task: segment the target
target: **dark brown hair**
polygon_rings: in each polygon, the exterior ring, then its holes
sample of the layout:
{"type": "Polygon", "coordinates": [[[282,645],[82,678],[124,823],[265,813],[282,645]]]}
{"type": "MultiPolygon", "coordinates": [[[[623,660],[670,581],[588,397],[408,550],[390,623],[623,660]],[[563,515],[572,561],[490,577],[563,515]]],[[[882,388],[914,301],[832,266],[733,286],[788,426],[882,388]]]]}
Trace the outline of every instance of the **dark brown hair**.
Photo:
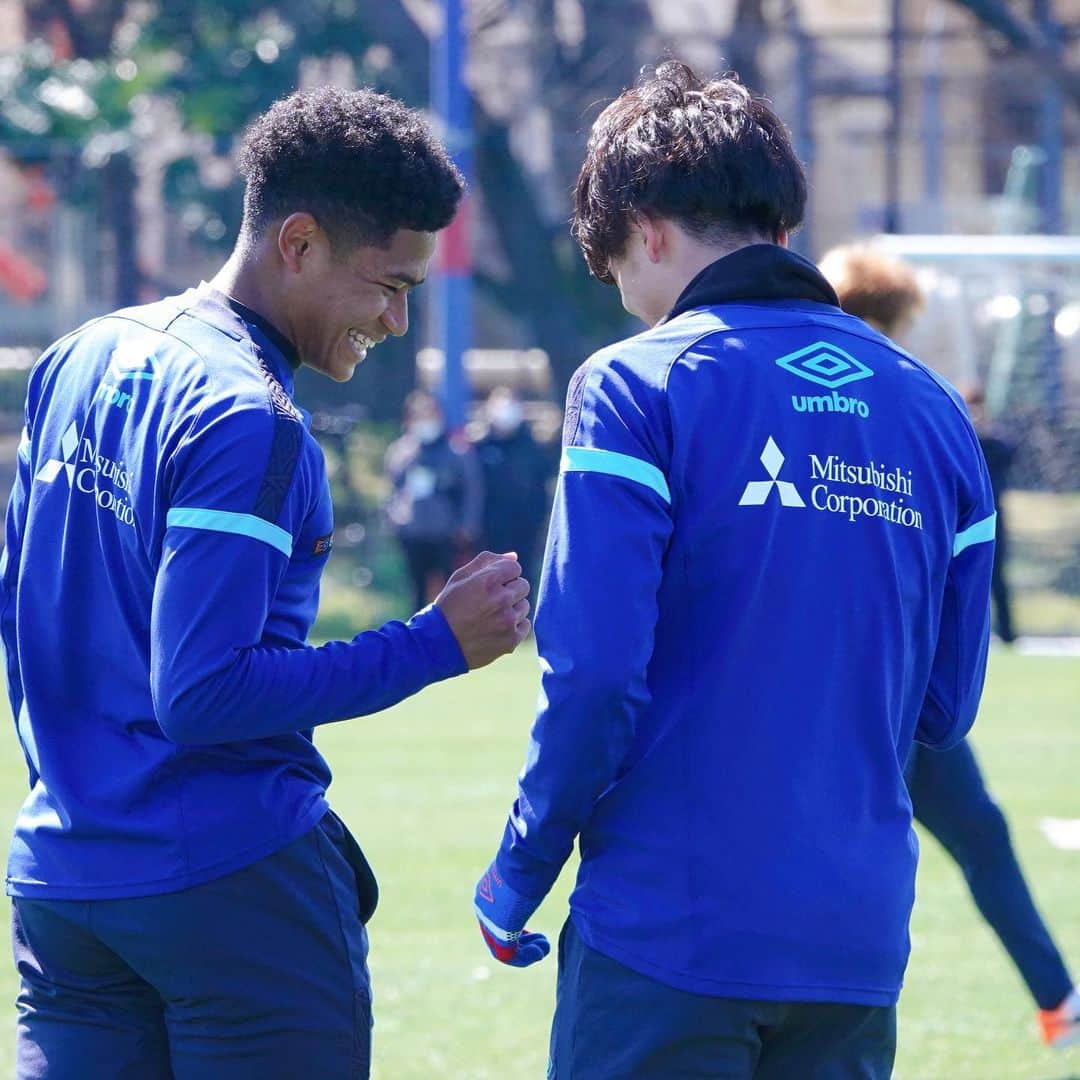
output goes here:
{"type": "Polygon", "coordinates": [[[611,284],[610,261],[624,250],[634,216],[654,214],[674,221],[692,233],[711,242],[776,240],[781,230],[793,230],[802,219],[806,198],[806,179],[781,120],[732,75],[704,82],[687,64],[673,60],[643,72],[636,85],[607,106],[594,123],[576,187],[573,230],[594,276],[611,284]]]}

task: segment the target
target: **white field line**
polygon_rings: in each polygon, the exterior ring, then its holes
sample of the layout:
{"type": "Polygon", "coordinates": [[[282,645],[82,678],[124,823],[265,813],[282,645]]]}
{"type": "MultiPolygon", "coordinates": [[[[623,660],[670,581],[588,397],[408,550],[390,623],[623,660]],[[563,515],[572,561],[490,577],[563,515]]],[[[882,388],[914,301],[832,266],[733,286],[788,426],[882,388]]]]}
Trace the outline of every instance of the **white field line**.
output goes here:
{"type": "Polygon", "coordinates": [[[1017,638],[1013,646],[1016,651],[1022,655],[1041,656],[1080,656],[1080,637],[1072,636],[1049,637],[1023,636],[1017,638]]]}

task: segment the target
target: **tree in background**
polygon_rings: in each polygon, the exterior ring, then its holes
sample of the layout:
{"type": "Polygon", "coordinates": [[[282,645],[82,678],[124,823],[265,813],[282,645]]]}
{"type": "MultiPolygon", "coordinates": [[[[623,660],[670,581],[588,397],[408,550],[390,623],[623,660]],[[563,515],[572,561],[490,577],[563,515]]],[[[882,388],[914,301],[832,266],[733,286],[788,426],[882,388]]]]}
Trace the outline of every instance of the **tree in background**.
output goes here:
{"type": "MultiPolygon", "coordinates": [[[[107,234],[115,273],[112,301],[121,304],[186,285],[183,247],[223,252],[235,234],[240,214],[240,189],[229,163],[234,139],[251,117],[302,82],[352,80],[390,91],[415,106],[428,101],[429,31],[402,0],[287,0],[270,6],[258,0],[156,0],[133,4],[117,0],[29,0],[24,6],[27,43],[0,68],[0,138],[19,162],[47,163],[56,189],[94,212],[107,234]],[[148,230],[165,227],[146,218],[139,178],[155,168],[161,170],[160,189],[174,224],[157,245],[158,259],[139,258],[148,230]]],[[[515,115],[498,114],[482,96],[475,97],[477,189],[495,251],[481,262],[477,285],[490,302],[521,324],[523,339],[548,351],[560,385],[596,344],[610,337],[611,322],[623,318],[611,291],[592,286],[567,229],[570,180],[562,163],[554,215],[513,147],[515,115]]],[[[601,0],[585,8],[584,41],[569,49],[551,33],[545,43],[550,68],[542,73],[555,128],[579,134],[588,127],[581,101],[612,97],[636,72],[635,56],[651,25],[646,3],[601,0]]],[[[390,385],[390,394],[370,393],[368,382],[400,384],[401,358],[387,354],[362,375],[355,390],[388,414],[395,414],[406,385],[390,385]]],[[[519,14],[506,4],[476,4],[476,65],[499,62],[484,43],[519,14]]],[[[547,26],[548,0],[537,0],[539,24],[547,26]]]]}
{"type": "MultiPolygon", "coordinates": [[[[428,102],[430,40],[440,16],[436,0],[172,0],[25,0],[26,46],[0,65],[0,138],[18,160],[47,164],[64,199],[93,208],[104,228],[115,276],[112,300],[121,303],[188,284],[189,266],[201,251],[204,262],[223,254],[239,223],[240,196],[230,157],[235,137],[253,115],[302,82],[355,80],[393,93],[415,107],[428,102]]],[[[567,229],[571,189],[589,126],[599,108],[633,81],[641,65],[663,54],[665,42],[655,25],[660,0],[473,0],[469,5],[479,249],[476,257],[478,295],[509,344],[538,345],[549,354],[560,390],[583,358],[627,322],[614,292],[592,283],[567,229]]],[[[725,56],[753,89],[769,91],[761,49],[772,34],[798,22],[800,1],[734,0],[725,56]]],[[[1048,51],[1041,24],[997,0],[953,0],[994,31],[999,48],[1028,55],[1048,51]]],[[[372,404],[377,415],[396,416],[413,370],[405,354],[388,345],[358,378],[352,392],[372,404]]],[[[1072,91],[1076,78],[1062,73],[1063,87],[1072,91]]]]}

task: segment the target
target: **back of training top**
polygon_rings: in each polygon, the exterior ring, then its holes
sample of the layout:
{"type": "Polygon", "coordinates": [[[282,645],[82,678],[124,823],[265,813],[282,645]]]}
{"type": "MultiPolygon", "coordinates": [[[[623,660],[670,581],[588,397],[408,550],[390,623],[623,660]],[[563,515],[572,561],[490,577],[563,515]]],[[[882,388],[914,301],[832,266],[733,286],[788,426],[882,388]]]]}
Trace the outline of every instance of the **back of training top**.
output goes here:
{"type": "Polygon", "coordinates": [[[316,649],[304,645],[317,608],[319,579],[331,548],[332,513],[322,454],[292,396],[292,346],[258,317],[206,286],[177,297],[96,320],[51,346],[31,374],[17,476],[9,505],[0,589],[0,616],[11,705],[29,770],[30,790],[17,822],[8,868],[8,892],[18,896],[84,899],[143,895],[183,889],[255,862],[297,838],[325,813],[329,770],[311,741],[312,726],[388,706],[429,682],[464,670],[464,661],[442,614],[432,608],[411,621],[316,649]]]}
{"type": "Polygon", "coordinates": [[[913,738],[937,747],[956,743],[972,724],[985,670],[994,512],[990,487],[974,433],[956,393],[925,367],[835,305],[835,295],[811,264],[772,245],[746,248],[703,270],[662,325],[599,353],[579,371],[569,393],[563,461],[535,622],[544,684],[526,766],[497,863],[509,886],[530,897],[546,893],[580,832],[582,862],[570,908],[585,943],[636,970],[686,991],[734,997],[889,1005],[896,1000],[906,960],[917,848],[902,768],[913,738]]]}

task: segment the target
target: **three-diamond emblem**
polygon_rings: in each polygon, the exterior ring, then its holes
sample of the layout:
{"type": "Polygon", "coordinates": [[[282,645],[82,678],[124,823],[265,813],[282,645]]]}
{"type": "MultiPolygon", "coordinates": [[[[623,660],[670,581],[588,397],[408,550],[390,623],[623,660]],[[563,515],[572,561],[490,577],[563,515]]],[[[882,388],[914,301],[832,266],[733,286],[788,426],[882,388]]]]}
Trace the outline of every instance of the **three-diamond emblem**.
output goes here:
{"type": "Polygon", "coordinates": [[[74,481],[75,466],[72,461],[78,447],[78,432],[77,425],[73,422],[65,432],[61,440],[62,460],[54,459],[48,460],[37,473],[35,478],[45,483],[52,483],[57,477],[62,469],[67,472],[69,483],[74,481]]]}
{"type": "Polygon", "coordinates": [[[778,476],[786,458],[770,435],[760,456],[761,461],[770,479],[765,481],[752,481],[747,484],[739,501],[739,506],[756,506],[765,505],[772,489],[776,487],[782,507],[805,507],[805,502],[795,487],[791,482],[779,480],[778,476]]]}
{"type": "Polygon", "coordinates": [[[799,377],[830,389],[834,389],[849,383],[872,377],[874,372],[846,351],[833,344],[820,341],[776,359],[776,364],[799,377]]]}

